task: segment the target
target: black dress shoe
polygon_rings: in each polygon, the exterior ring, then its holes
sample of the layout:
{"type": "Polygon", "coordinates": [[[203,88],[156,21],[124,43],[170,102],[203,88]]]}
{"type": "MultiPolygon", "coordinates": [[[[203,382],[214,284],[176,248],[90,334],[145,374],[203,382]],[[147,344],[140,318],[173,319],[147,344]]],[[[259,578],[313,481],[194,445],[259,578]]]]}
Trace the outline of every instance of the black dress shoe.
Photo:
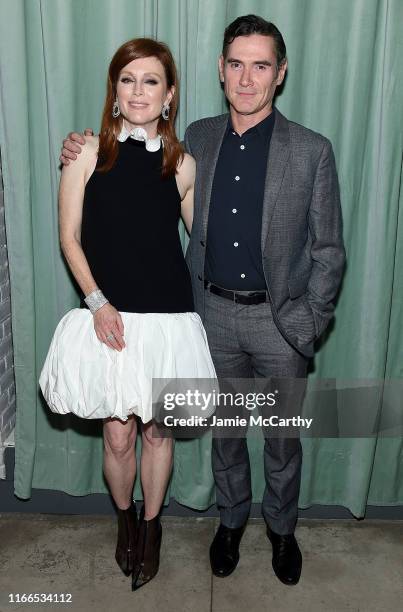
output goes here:
{"type": "Polygon", "coordinates": [[[271,542],[273,551],[272,562],[273,570],[280,581],[287,585],[294,585],[298,583],[300,577],[302,565],[302,555],[296,540],[294,534],[281,535],[277,534],[267,527],[267,536],[271,542]]]}
{"type": "Polygon", "coordinates": [[[235,569],[239,560],[239,546],[243,533],[245,529],[245,525],[239,528],[229,528],[220,524],[210,548],[210,561],[213,574],[218,577],[225,577],[230,575],[235,569]]]}

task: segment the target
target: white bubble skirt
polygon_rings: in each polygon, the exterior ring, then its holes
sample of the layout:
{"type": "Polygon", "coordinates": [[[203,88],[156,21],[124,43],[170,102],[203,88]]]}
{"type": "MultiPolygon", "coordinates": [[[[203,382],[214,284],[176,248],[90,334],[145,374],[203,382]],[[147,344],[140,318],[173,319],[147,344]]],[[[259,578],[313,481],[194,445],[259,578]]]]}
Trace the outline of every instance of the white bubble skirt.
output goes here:
{"type": "Polygon", "coordinates": [[[79,417],[89,419],[115,417],[125,422],[130,414],[138,415],[145,424],[152,419],[152,379],[215,378],[216,374],[209,350],[206,334],[199,315],[193,312],[179,313],[120,313],[124,324],[124,338],[126,346],[120,353],[100,342],[95,333],[92,314],[86,309],[75,308],[67,313],[60,321],[55,331],[39,380],[42,392],[51,410],[60,414],[73,413],[79,417]]]}

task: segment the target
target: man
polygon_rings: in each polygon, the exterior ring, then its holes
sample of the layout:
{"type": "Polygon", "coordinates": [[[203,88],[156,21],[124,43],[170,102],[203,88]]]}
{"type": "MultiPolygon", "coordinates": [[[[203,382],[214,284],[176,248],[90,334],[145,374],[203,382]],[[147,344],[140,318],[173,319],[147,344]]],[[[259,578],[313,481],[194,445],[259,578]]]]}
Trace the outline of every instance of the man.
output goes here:
{"type": "MultiPolygon", "coordinates": [[[[305,379],[315,340],[322,334],[333,314],[333,302],[339,287],[345,260],[338,183],[331,143],[326,138],[286,119],[272,104],[276,88],[283,82],[287,68],[286,49],[281,33],[274,25],[257,16],[249,15],[237,19],[225,29],[222,54],[219,59],[219,72],[230,110],[229,114],[197,121],[189,126],[185,135],[186,150],[196,159],[195,212],[187,259],[191,273],[196,307],[204,323],[218,377],[245,378],[251,377],[305,379]]],[[[272,565],[277,576],[284,584],[296,584],[300,578],[302,558],[294,533],[297,520],[302,454],[299,438],[271,438],[265,435],[264,464],[266,484],[262,507],[273,552],[272,565]]],[[[232,573],[239,561],[239,546],[251,506],[250,464],[245,437],[233,438],[213,438],[212,461],[221,523],[209,550],[213,574],[223,577],[232,573]]],[[[65,141],[65,145],[77,153],[77,146],[65,141]]],[[[71,156],[65,147],[62,155],[71,156]]]]}

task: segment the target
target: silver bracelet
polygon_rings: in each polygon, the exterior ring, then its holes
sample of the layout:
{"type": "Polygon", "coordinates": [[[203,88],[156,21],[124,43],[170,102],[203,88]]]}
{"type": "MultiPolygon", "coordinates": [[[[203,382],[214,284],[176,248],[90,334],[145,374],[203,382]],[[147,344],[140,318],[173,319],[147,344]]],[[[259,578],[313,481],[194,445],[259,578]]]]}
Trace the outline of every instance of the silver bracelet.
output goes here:
{"type": "Polygon", "coordinates": [[[92,292],[87,296],[83,299],[89,308],[90,312],[93,314],[105,304],[109,302],[108,301],[103,294],[101,290],[97,289],[92,292]]]}

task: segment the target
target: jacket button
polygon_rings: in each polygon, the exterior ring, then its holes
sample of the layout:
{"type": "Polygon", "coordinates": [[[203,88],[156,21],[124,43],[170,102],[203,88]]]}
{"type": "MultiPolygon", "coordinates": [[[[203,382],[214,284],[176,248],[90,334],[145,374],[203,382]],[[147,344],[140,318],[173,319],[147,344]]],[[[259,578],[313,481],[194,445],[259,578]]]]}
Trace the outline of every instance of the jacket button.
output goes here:
{"type": "Polygon", "coordinates": [[[201,275],[199,273],[198,275],[198,280],[202,281],[203,279],[201,275]]]}
{"type": "Polygon", "coordinates": [[[205,242],[204,241],[200,241],[201,246],[204,247],[205,246],[205,242]]]}

